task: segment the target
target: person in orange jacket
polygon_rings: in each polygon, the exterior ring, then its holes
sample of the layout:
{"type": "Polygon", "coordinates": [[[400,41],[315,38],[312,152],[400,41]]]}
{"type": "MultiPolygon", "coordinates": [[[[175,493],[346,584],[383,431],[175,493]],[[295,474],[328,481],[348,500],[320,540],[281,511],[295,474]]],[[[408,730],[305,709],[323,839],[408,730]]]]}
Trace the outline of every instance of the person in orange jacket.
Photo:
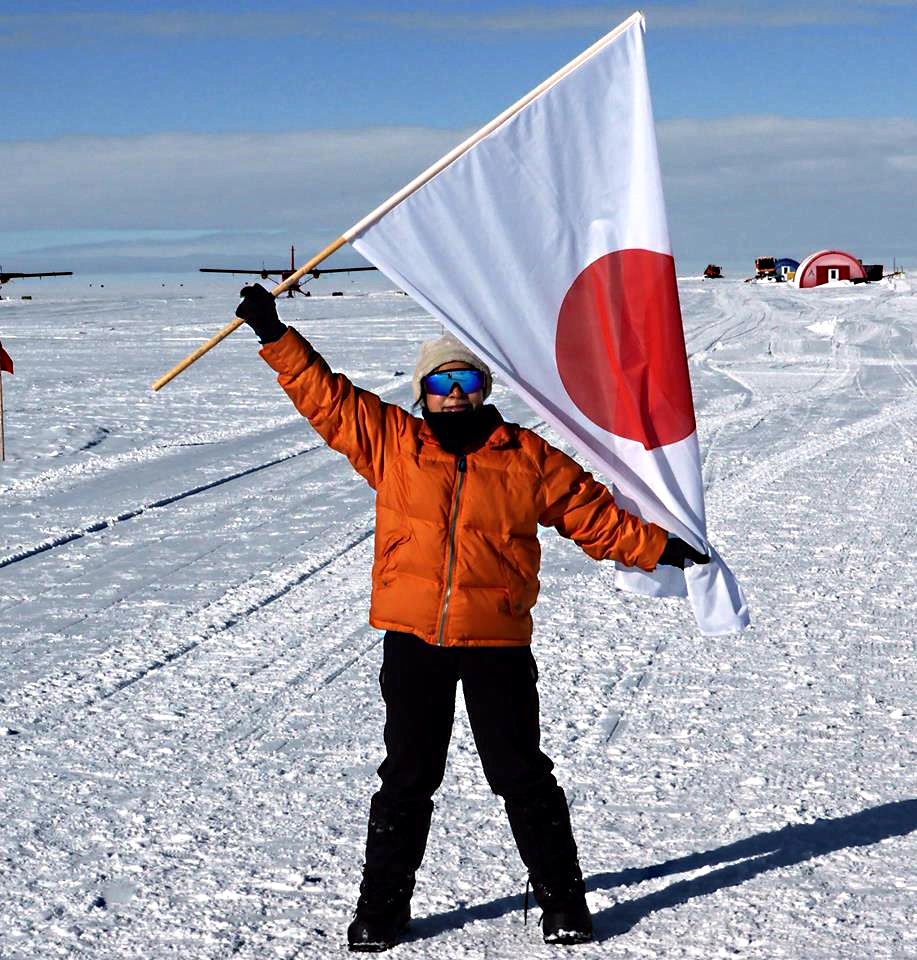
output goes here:
{"type": "Polygon", "coordinates": [[[382,784],[371,800],[361,892],[347,936],[350,950],[381,951],[396,945],[409,921],[415,875],[423,859],[433,808],[432,797],[443,779],[459,680],[488,785],[504,802],[511,829],[542,914],[544,941],[570,945],[592,939],[592,924],[565,794],[552,773],[553,763],[540,749],[536,664],[530,648],[540,560],[537,526],[553,526],[595,559],[611,559],[651,571],[659,564],[705,563],[710,559],[659,527],[620,510],[610,492],[571,458],[528,429],[504,421],[494,406],[485,404],[492,382],[489,367],[450,334],[422,344],[412,380],[421,418],[356,386],[334,371],[300,334],[280,321],[273,296],[259,284],[244,288],[236,314],[253,328],[262,344],[261,353],[296,406],[329,445],[345,455],[376,492],[376,527],[370,624],[385,631],[380,684],[386,710],[384,733],[386,756],[378,771],[382,784]]]}

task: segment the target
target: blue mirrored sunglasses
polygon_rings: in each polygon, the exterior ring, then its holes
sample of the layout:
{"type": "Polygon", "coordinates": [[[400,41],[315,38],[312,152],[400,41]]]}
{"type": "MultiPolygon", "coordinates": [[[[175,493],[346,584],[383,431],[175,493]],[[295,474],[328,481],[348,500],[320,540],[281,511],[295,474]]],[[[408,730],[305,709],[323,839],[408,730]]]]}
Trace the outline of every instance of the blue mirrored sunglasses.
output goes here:
{"type": "Polygon", "coordinates": [[[463,393],[470,394],[476,391],[483,390],[485,382],[485,376],[482,371],[475,369],[460,369],[430,373],[421,380],[426,393],[439,396],[448,396],[457,384],[463,393]]]}

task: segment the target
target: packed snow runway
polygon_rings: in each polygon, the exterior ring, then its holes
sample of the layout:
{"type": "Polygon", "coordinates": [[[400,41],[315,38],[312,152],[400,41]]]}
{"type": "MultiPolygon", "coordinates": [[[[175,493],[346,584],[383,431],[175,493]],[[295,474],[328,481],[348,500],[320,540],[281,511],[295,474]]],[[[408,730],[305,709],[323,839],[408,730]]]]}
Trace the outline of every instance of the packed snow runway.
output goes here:
{"type": "MultiPolygon", "coordinates": [[[[230,319],[237,300],[231,280],[89,287],[78,279],[34,289],[35,299],[0,301],[0,338],[17,366],[4,380],[8,460],[0,469],[0,809],[0,958],[44,958],[312,958],[346,954],[345,932],[357,895],[368,802],[381,756],[380,634],[366,624],[374,520],[372,493],[342,457],[327,450],[275,384],[248,329],[239,332],[155,396],[148,384],[230,319]]],[[[615,593],[612,572],[548,530],[535,638],[545,746],[569,797],[597,940],[575,950],[578,957],[904,960],[917,957],[917,706],[914,525],[917,518],[917,296],[904,284],[817,288],[684,279],[680,287],[704,465],[710,535],[746,590],[754,626],[742,635],[702,639],[687,604],[615,593]]],[[[535,907],[523,926],[524,876],[500,802],[488,791],[461,708],[424,866],[419,874],[411,936],[392,955],[433,959],[555,957],[567,949],[542,944],[535,907]]],[[[403,295],[381,290],[368,294],[279,301],[281,314],[359,384],[407,406],[416,346],[440,327],[403,295]]],[[[499,382],[493,397],[506,418],[546,430],[499,382]]]]}

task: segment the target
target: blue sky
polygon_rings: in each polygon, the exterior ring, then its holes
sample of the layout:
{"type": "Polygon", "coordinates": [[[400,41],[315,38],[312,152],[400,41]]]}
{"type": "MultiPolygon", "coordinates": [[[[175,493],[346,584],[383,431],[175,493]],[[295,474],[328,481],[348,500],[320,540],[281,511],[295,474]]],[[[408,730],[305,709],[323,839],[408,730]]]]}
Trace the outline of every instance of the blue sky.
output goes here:
{"type": "MultiPolygon", "coordinates": [[[[184,269],[219,258],[280,256],[293,239],[301,251],[327,242],[470,131],[481,125],[632,12],[633,6],[505,2],[251,4],[203,0],[192,11],[167,3],[26,3],[14,14],[0,13],[0,204],[0,262],[9,269],[74,263],[78,269],[184,269]]],[[[917,9],[915,1],[778,3],[647,3],[647,50],[673,240],[679,260],[740,262],[758,252],[801,256],[819,246],[843,246],[871,261],[917,254],[913,222],[917,201],[917,9]]]]}

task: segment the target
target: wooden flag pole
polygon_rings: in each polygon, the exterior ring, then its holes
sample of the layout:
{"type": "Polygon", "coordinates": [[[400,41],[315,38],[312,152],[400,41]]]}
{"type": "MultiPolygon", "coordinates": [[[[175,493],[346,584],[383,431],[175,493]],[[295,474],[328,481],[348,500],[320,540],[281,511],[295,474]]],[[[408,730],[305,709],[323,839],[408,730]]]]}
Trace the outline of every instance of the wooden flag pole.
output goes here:
{"type": "MultiPolygon", "coordinates": [[[[209,340],[195,350],[169,371],[152,384],[152,390],[158,391],[188,367],[237,329],[245,321],[235,316],[234,319],[209,340]]],[[[295,285],[321,262],[347,243],[347,237],[341,236],[322,250],[272,290],[272,295],[276,298],[295,285]]]]}
{"type": "Polygon", "coordinates": [[[4,417],[3,394],[3,375],[0,371],[0,462],[5,462],[5,428],[4,417]]]}

